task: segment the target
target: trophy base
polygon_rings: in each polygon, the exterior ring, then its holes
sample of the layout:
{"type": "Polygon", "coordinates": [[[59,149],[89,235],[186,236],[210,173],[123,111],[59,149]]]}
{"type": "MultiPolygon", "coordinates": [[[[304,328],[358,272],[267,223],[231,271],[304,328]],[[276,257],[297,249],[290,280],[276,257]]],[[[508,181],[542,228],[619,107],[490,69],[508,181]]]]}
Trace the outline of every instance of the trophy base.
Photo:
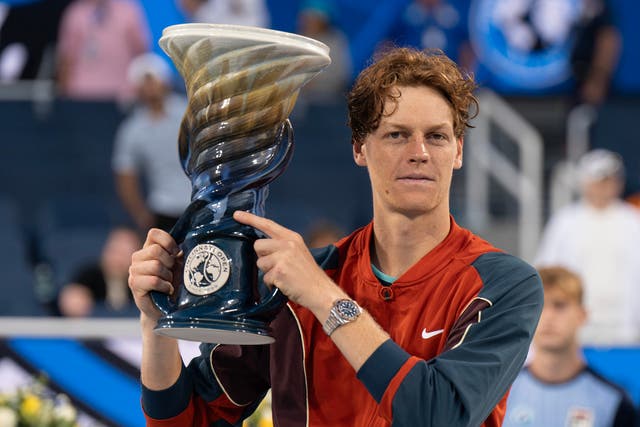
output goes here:
{"type": "Polygon", "coordinates": [[[271,329],[263,323],[246,319],[242,320],[210,319],[196,318],[160,318],[154,330],[156,334],[162,335],[178,339],[201,342],[212,343],[238,345],[261,345],[273,343],[275,340],[271,335],[271,329]]]}

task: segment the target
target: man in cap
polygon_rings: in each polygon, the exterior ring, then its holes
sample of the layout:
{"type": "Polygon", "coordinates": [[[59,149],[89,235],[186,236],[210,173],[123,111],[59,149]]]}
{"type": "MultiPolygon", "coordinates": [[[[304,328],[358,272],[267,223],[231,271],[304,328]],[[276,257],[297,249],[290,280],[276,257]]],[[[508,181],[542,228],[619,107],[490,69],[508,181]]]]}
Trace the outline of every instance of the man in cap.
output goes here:
{"type": "Polygon", "coordinates": [[[632,206],[621,199],[624,185],[624,167],[619,154],[603,149],[596,149],[585,154],[579,161],[578,171],[581,193],[580,200],[552,215],[543,235],[535,263],[540,266],[561,265],[578,273],[583,279],[585,291],[585,304],[590,316],[583,331],[583,344],[621,345],[640,342],[640,322],[637,314],[640,308],[640,298],[637,291],[640,284],[640,264],[636,259],[637,243],[640,238],[640,215],[632,206]]]}
{"type": "Polygon", "coordinates": [[[117,133],[112,164],[115,174],[117,190],[123,204],[141,231],[146,232],[151,226],[166,230],[170,229],[189,202],[190,188],[189,182],[179,162],[177,143],[179,128],[182,116],[186,108],[186,99],[170,91],[171,70],[166,62],[157,54],[147,53],[135,58],[128,71],[128,78],[137,90],[139,105],[121,125],[117,133]],[[142,177],[148,191],[144,199],[142,177]]]}

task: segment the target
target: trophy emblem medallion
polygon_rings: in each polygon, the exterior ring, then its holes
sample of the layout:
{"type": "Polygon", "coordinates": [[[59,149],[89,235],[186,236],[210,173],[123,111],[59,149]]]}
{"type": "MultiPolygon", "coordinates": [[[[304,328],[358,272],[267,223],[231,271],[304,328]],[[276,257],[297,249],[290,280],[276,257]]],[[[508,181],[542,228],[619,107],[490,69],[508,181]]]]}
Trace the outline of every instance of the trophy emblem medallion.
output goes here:
{"type": "Polygon", "coordinates": [[[188,291],[195,295],[205,295],[212,294],[225,285],[229,277],[230,271],[230,263],[228,258],[224,252],[215,245],[206,243],[197,245],[190,253],[185,262],[184,269],[184,283],[188,291]]]}

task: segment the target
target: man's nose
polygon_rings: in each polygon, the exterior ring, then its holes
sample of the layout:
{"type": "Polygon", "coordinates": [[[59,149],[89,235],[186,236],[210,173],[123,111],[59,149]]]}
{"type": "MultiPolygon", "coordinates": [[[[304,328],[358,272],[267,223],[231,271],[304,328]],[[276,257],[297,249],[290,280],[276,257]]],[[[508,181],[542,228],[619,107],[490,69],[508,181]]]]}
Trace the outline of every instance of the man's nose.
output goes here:
{"type": "Polygon", "coordinates": [[[425,137],[421,135],[415,135],[410,138],[409,150],[410,160],[412,162],[418,162],[423,163],[429,161],[429,154],[427,146],[427,142],[425,137]]]}

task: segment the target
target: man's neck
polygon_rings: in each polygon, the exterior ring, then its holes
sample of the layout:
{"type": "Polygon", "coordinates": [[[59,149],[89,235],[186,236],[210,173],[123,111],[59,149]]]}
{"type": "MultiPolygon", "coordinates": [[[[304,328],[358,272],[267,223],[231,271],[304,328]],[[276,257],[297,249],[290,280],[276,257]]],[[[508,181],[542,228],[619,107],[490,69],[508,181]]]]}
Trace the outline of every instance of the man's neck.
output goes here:
{"type": "Polygon", "coordinates": [[[557,352],[551,352],[537,349],[529,367],[530,372],[537,378],[542,381],[550,383],[560,383],[565,382],[575,377],[585,367],[585,363],[581,356],[578,345],[575,345],[565,351],[557,352]]]}
{"type": "Polygon", "coordinates": [[[374,227],[372,253],[372,262],[385,274],[395,277],[399,277],[413,265],[445,239],[450,230],[450,218],[448,212],[444,214],[434,214],[412,218],[399,214],[395,214],[380,216],[374,216],[374,227]]]}

